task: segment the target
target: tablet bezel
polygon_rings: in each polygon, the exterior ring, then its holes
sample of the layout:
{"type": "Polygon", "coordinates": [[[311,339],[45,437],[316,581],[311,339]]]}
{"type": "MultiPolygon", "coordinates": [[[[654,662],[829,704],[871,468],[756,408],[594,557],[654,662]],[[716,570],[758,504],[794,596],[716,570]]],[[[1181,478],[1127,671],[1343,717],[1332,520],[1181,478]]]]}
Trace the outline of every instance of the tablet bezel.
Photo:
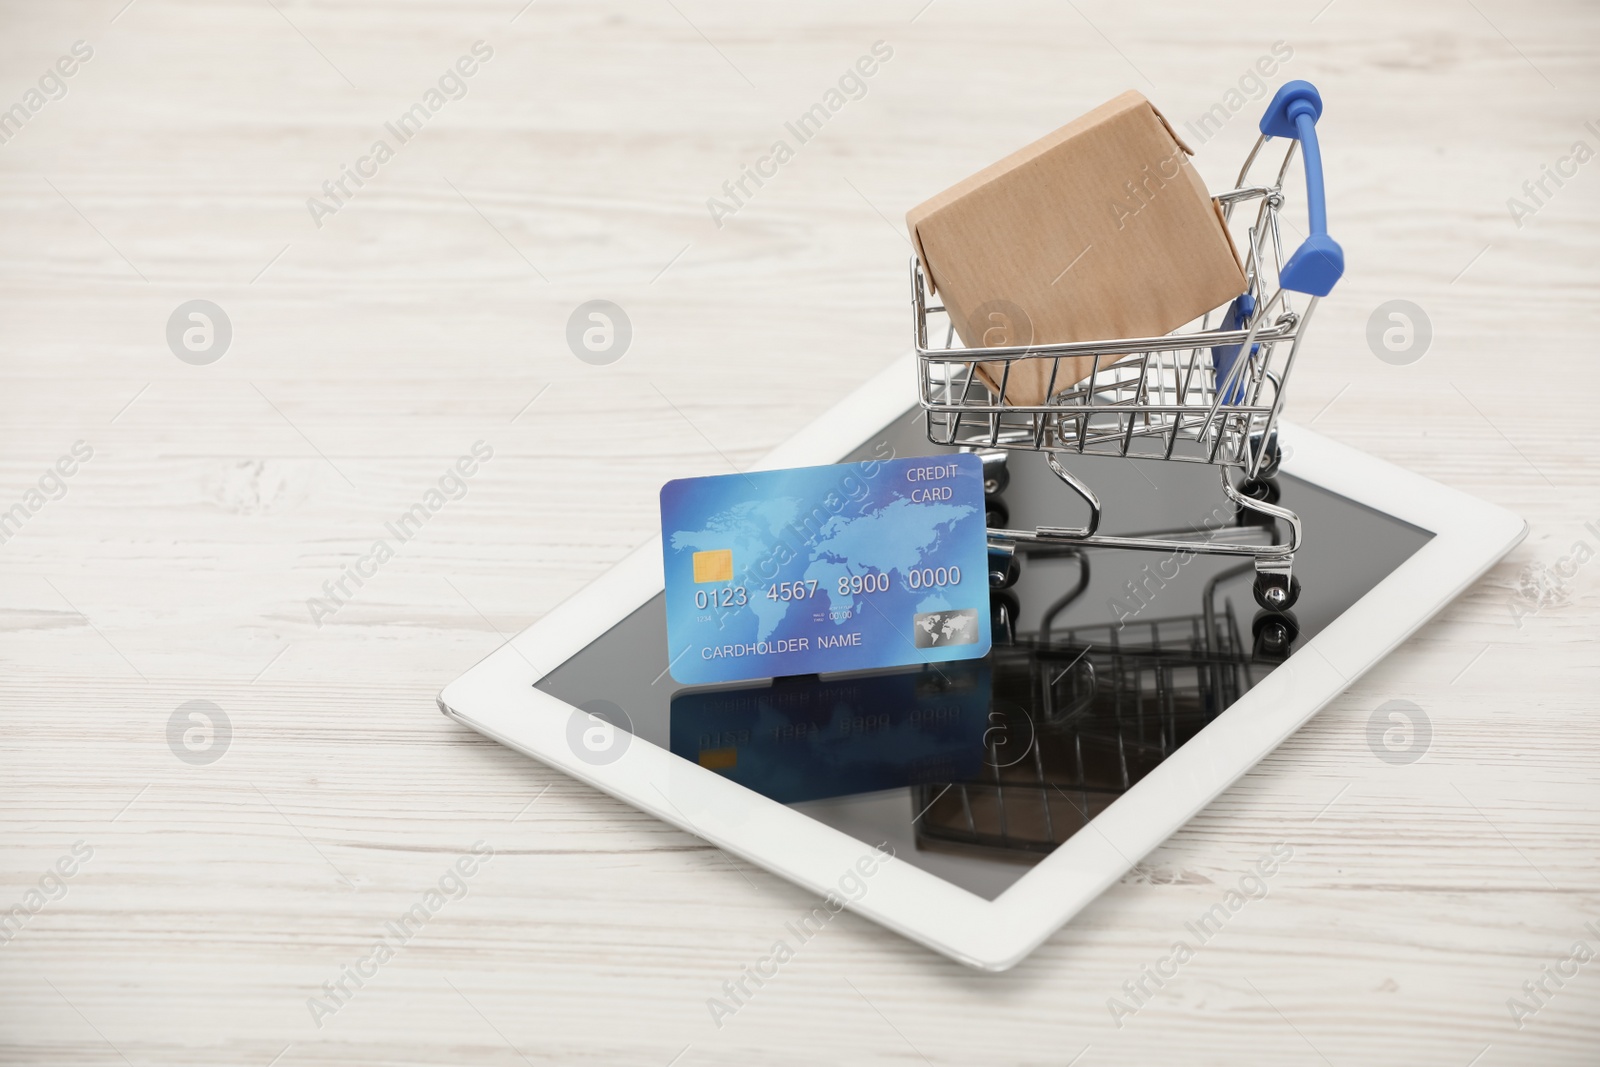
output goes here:
{"type": "MultiPolygon", "coordinates": [[[[1017,963],[1510,551],[1527,532],[1524,521],[1512,513],[1288,423],[1279,424],[1286,473],[1433,533],[1424,546],[1157,767],[991,902],[906,862],[877,863],[846,907],[972,968],[1002,972],[1017,963]]],[[[635,736],[619,759],[599,766],[578,758],[567,741],[572,707],[533,686],[664,588],[660,537],[643,544],[588,587],[518,634],[446,687],[437,698],[442,711],[469,727],[822,896],[837,892],[842,876],[872,851],[870,845],[635,736]]],[[[759,462],[756,470],[833,463],[903,414],[915,398],[913,358],[901,358],[759,462]]]]}

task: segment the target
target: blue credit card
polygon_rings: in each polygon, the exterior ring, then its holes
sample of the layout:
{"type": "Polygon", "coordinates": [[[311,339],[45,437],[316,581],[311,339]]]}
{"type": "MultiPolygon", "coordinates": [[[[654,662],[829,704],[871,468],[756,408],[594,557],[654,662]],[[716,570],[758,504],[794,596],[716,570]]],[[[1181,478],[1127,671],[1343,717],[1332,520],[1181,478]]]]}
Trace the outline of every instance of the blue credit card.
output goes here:
{"type": "Polygon", "coordinates": [[[982,465],[976,454],[953,454],[674,480],[661,490],[669,669],[678,683],[701,684],[978,658],[988,654],[991,639],[982,465]]]}

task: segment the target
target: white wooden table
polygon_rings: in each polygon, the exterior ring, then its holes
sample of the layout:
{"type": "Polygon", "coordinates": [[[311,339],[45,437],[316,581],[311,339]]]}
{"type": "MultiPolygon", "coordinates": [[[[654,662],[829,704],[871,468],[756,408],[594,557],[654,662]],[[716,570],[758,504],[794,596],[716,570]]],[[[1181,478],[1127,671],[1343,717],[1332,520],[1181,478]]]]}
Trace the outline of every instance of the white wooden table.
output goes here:
{"type": "MultiPolygon", "coordinates": [[[[1600,150],[1600,10],[1580,2],[1312,0],[1279,5],[941,0],[763,6],[701,0],[576,3],[70,0],[0,13],[0,106],[24,105],[0,149],[0,511],[18,506],[0,549],[3,709],[0,1061],[21,1064],[873,1063],[1580,1064],[1600,1062],[1600,962],[1567,962],[1579,940],[1600,954],[1600,671],[1595,650],[1600,539],[1596,354],[1600,162],[1562,163],[1578,140],[1600,150]],[[1289,400],[1289,418],[1524,514],[1533,530],[1518,551],[1022,965],[1001,977],[972,974],[852,915],[838,919],[721,1029],[705,1005],[811,903],[805,893],[450,724],[432,706],[439,687],[650,535],[660,482],[746,465],[906,349],[904,209],[1128,86],[1142,89],[1185,131],[1281,40],[1293,53],[1276,74],[1320,84],[1333,225],[1351,269],[1322,312],[1289,400]],[[1281,842],[1294,848],[1270,888],[1120,1027],[1107,1006],[1260,856],[1281,842]],[[708,204],[880,40],[893,57],[719,227],[708,204]],[[479,840],[496,852],[336,1013],[315,1020],[309,1006],[479,840]],[[307,608],[479,440],[494,455],[327,618],[307,608]],[[568,314],[597,297],[627,310],[634,339],[620,363],[588,366],[564,342],[568,314]],[[1368,349],[1368,316],[1392,298],[1423,307],[1434,335],[1421,361],[1390,366],[1368,349]],[[1432,722],[1425,758],[1396,766],[1368,747],[1367,718],[1387,699],[1413,700],[1432,722]],[[167,319],[196,298],[219,305],[233,332],[222,358],[196,366],[168,348],[167,319]],[[232,728],[216,762],[185,762],[168,722],[193,700],[221,708],[232,728]],[[429,112],[424,94],[480,39],[493,53],[429,112]],[[1533,205],[1522,188],[1548,166],[1576,171],[1533,205]],[[420,101],[427,122],[404,143],[385,128],[420,101]],[[344,166],[369,173],[336,204],[322,190],[344,166]],[[57,83],[49,74],[79,39],[93,52],[57,83]],[[1543,575],[1543,604],[1518,590],[1543,575]],[[1508,197],[1537,208],[1516,224],[1508,197]]],[[[1250,101],[1198,147],[1197,166],[1216,188],[1230,180],[1263,102],[1250,101]]]]}

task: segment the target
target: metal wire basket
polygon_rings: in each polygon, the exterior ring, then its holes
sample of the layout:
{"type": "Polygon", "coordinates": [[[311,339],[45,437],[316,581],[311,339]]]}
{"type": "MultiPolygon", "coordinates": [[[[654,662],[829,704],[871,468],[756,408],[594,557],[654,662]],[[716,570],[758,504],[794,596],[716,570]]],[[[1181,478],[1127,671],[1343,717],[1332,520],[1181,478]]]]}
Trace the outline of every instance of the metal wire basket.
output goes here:
{"type": "MultiPolygon", "coordinates": [[[[1216,196],[1227,224],[1241,205],[1256,206],[1245,236],[1247,290],[1222,311],[1209,313],[1194,327],[1167,335],[1055,344],[999,344],[982,348],[959,348],[947,309],[931,302],[920,262],[911,259],[913,323],[920,396],[930,442],[990,453],[985,462],[999,470],[1006,450],[1041,451],[1055,475],[1090,506],[1090,519],[1082,526],[990,531],[997,542],[1066,541],[1123,548],[1252,556],[1257,568],[1257,598],[1266,608],[1287,609],[1297,596],[1291,565],[1302,538],[1302,523],[1296,514],[1267,500],[1255,486],[1275,475],[1280,455],[1276,431],[1287,383],[1315,307],[1343,273],[1343,252],[1327,233],[1321,161],[1315,126],[1323,105],[1309,82],[1289,82],[1277,92],[1260,124],[1262,133],[1243,165],[1234,188],[1216,196]],[[1217,465],[1224,493],[1239,506],[1285,524],[1287,539],[1267,545],[1246,545],[1219,538],[1109,537],[1097,534],[1101,508],[1097,496],[1062,461],[1075,454],[1217,465]],[[1284,256],[1284,181],[1298,149],[1304,156],[1310,234],[1289,258],[1284,256]],[[1044,402],[1024,405],[1011,401],[1007,386],[1024,361],[1050,361],[1044,402]],[[1275,136],[1289,140],[1272,184],[1251,184],[1250,177],[1266,144],[1275,136]],[[1244,488],[1236,487],[1231,471],[1243,476],[1244,488]],[[1091,360],[1086,378],[1073,373],[1091,360]],[[1293,293],[1307,297],[1302,308],[1293,293]]],[[[999,322],[999,340],[1008,340],[1009,323],[999,322]]]]}

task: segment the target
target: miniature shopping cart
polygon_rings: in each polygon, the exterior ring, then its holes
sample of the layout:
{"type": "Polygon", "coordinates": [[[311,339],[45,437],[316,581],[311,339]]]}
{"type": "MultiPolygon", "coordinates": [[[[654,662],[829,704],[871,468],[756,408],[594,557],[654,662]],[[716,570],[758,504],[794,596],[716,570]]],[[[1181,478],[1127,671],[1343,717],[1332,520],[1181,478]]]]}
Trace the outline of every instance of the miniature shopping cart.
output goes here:
{"type": "Polygon", "coordinates": [[[1256,600],[1267,609],[1285,611],[1299,595],[1291,564],[1303,537],[1298,515],[1277,503],[1271,480],[1281,457],[1275,428],[1301,339],[1320,298],[1328,294],[1343,272],[1343,252],[1327,233],[1325,200],[1316,125],[1323,106],[1313,85],[1295,80],[1278,90],[1260,123],[1261,135],[1245,162],[1235,188],[1217,196],[1227,223],[1240,205],[1257,205],[1248,233],[1245,269],[1248,287],[1212,326],[1212,311],[1196,328],[1163,336],[1072,343],[956,348],[953,322],[945,330],[942,348],[929,343],[947,309],[929,304],[926,280],[916,257],[911,260],[914,325],[921,401],[931,442],[984,453],[989,484],[1003,483],[1005,450],[1041,451],[1055,476],[1089,505],[1090,515],[1083,527],[1041,526],[1032,530],[990,529],[991,542],[1003,548],[1043,542],[1254,557],[1256,600]],[[1202,463],[1219,467],[1223,491],[1239,508],[1254,512],[1270,526],[1282,522],[1287,537],[1269,544],[1245,544],[1236,537],[1202,534],[1194,537],[1098,535],[1101,501],[1062,461],[1073,454],[1202,463]],[[1283,255],[1283,183],[1298,146],[1303,153],[1310,234],[1286,260],[1283,255]],[[1006,383],[1023,359],[1052,361],[1045,402],[1028,406],[1007,400],[1006,383]],[[1275,136],[1289,141],[1272,185],[1250,184],[1250,174],[1265,144],[1275,136]],[[1075,359],[1093,357],[1092,373],[1064,388],[1055,388],[1075,359]],[[1301,308],[1291,293],[1308,297],[1301,308]]]}

